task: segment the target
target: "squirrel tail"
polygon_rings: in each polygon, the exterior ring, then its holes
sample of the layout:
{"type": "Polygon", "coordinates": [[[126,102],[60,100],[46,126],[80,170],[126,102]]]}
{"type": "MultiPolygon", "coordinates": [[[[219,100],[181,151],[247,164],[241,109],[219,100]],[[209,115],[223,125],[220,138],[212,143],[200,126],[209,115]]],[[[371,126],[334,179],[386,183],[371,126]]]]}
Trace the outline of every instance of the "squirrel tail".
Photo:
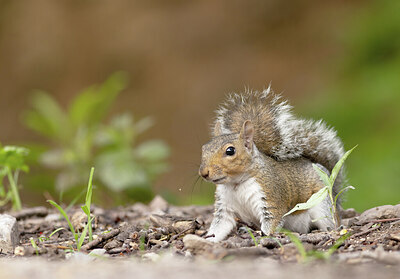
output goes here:
{"type": "MultiPolygon", "coordinates": [[[[292,108],[287,102],[282,100],[280,96],[273,93],[270,87],[262,92],[248,90],[243,94],[231,94],[226,101],[221,105],[217,111],[217,117],[214,124],[219,124],[212,127],[212,134],[215,138],[222,131],[223,134],[239,133],[245,120],[250,120],[253,124],[255,132],[254,137],[254,141],[259,151],[278,160],[284,160],[302,157],[308,158],[312,162],[317,163],[324,166],[330,173],[335,165],[344,154],[343,144],[335,130],[327,126],[322,120],[316,121],[295,118],[292,112],[292,108]],[[218,129],[214,128],[218,125],[218,129]]],[[[340,171],[335,183],[334,190],[336,194],[340,189],[344,179],[344,171],[340,171]]]]}

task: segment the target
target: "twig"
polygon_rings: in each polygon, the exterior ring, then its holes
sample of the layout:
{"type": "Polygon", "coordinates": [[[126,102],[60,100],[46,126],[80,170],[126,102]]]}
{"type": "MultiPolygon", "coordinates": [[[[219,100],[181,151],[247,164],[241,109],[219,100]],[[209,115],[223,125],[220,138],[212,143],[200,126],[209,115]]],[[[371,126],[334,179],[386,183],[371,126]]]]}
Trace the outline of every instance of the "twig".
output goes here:
{"type": "Polygon", "coordinates": [[[211,234],[211,235],[204,236],[205,239],[213,237],[215,237],[215,234],[211,234]]]}
{"type": "Polygon", "coordinates": [[[362,235],[367,234],[379,228],[380,228],[381,225],[379,223],[378,225],[367,230],[357,233],[352,235],[351,237],[357,237],[362,235]]]}
{"type": "Polygon", "coordinates": [[[400,217],[395,218],[381,219],[379,219],[370,221],[373,223],[378,223],[387,222],[391,222],[400,220],[400,217]]]}
{"type": "Polygon", "coordinates": [[[188,231],[196,228],[195,224],[194,226],[192,226],[184,230],[177,234],[172,236],[168,242],[170,243],[174,240],[186,233],[188,231]]]}
{"type": "Polygon", "coordinates": [[[114,237],[120,233],[120,229],[117,228],[105,234],[101,235],[100,235],[95,239],[93,241],[89,242],[81,247],[82,250],[85,251],[95,247],[106,240],[107,240],[114,237]]]}

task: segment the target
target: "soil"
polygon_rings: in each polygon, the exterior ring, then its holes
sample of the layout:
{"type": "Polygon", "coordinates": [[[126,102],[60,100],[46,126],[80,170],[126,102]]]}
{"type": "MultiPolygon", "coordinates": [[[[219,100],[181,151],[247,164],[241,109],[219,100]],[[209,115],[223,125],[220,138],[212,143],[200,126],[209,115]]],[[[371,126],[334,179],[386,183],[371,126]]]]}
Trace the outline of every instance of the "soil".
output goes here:
{"type": "MultiPolygon", "coordinates": [[[[314,231],[308,234],[294,234],[294,240],[298,239],[302,244],[299,248],[286,233],[276,233],[270,237],[261,236],[260,232],[242,223],[226,240],[216,244],[207,241],[204,235],[212,220],[213,206],[193,206],[179,207],[170,205],[157,196],[149,206],[138,203],[132,206],[107,210],[93,206],[92,213],[95,218],[93,224],[93,241],[86,240],[79,252],[76,248],[76,243],[66,221],[56,210],[42,207],[28,208],[18,213],[11,213],[17,218],[20,236],[20,245],[15,248],[14,254],[0,254],[0,270],[2,266],[15,267],[15,272],[21,272],[18,262],[33,263],[30,267],[38,266],[38,262],[45,262],[44,269],[52,269],[57,272],[60,262],[68,265],[79,264],[88,259],[93,262],[92,268],[99,264],[94,262],[105,262],[96,269],[108,266],[113,270],[103,272],[117,272],[117,268],[128,273],[132,265],[124,266],[127,260],[133,265],[141,265],[141,269],[148,270],[148,275],[158,271],[162,272],[174,265],[185,274],[198,269],[215,274],[215,267],[203,263],[219,263],[232,273],[239,261],[242,268],[251,268],[253,276],[261,271],[258,263],[281,274],[301,271],[303,276],[316,271],[315,266],[321,266],[329,279],[329,270],[336,269],[338,265],[349,267],[348,272],[341,277],[346,277],[356,270],[364,271],[367,278],[382,272],[395,275],[400,269],[400,205],[378,207],[360,214],[351,209],[342,212],[344,217],[342,228],[329,232],[314,231]],[[151,265],[142,262],[156,262],[159,264],[151,265]],[[65,228],[53,233],[57,228],[65,228]],[[306,251],[301,253],[301,246],[306,251]],[[110,260],[114,265],[107,265],[110,260]]],[[[70,218],[76,230],[82,231],[86,223],[86,216],[79,207],[70,210],[70,218]]],[[[236,276],[243,275],[244,269],[235,271],[236,276]]],[[[0,278],[4,275],[4,271],[0,271],[0,278]]],[[[36,269],[37,279],[40,273],[36,269]]]]}

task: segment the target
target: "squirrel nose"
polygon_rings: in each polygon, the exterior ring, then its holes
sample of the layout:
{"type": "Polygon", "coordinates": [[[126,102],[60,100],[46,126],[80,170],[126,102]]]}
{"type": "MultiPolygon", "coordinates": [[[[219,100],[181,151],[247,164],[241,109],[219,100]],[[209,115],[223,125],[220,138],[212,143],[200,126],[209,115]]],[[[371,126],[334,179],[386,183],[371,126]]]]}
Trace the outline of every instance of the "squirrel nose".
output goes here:
{"type": "Polygon", "coordinates": [[[205,168],[200,168],[199,173],[204,179],[207,179],[209,176],[209,170],[205,168]]]}

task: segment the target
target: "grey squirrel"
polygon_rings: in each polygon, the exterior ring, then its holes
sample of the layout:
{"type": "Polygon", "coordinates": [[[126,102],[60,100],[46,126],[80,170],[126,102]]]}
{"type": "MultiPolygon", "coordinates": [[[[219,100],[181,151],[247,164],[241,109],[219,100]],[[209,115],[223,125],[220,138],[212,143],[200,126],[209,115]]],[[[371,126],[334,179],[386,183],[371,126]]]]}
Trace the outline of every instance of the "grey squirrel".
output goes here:
{"type": "MultiPolygon", "coordinates": [[[[270,235],[278,226],[302,233],[306,233],[312,228],[324,230],[334,227],[331,210],[332,204],[328,198],[318,205],[308,210],[294,213],[285,217],[282,216],[299,203],[307,201],[310,196],[325,186],[312,166],[313,162],[329,174],[344,152],[343,144],[333,129],[329,128],[321,121],[304,120],[295,118],[291,111],[291,107],[269,88],[261,92],[252,90],[241,94],[231,94],[225,102],[219,107],[212,131],[212,139],[202,147],[202,156],[199,173],[204,179],[217,185],[215,197],[215,214],[208,233],[211,241],[222,241],[236,226],[236,216],[244,222],[259,227],[265,235],[270,235]]],[[[344,179],[343,171],[340,171],[333,189],[334,196],[339,192],[344,179]]]]}

